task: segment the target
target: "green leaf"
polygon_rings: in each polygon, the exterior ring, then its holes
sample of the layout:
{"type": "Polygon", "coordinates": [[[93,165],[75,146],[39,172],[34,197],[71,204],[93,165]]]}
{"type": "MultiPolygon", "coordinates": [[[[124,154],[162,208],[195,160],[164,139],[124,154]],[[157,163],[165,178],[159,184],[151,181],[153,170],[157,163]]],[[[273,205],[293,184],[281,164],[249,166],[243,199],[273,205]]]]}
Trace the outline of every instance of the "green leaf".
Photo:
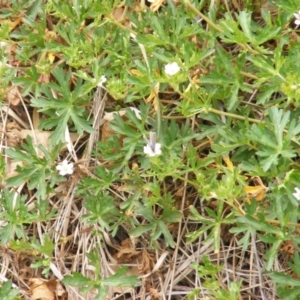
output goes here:
{"type": "Polygon", "coordinates": [[[260,160],[260,162],[264,171],[268,171],[271,167],[273,165],[278,165],[278,154],[274,154],[270,151],[259,151],[255,153],[259,156],[266,157],[268,158],[260,160]]]}
{"type": "Polygon", "coordinates": [[[171,234],[167,227],[163,221],[158,221],[157,224],[157,239],[161,234],[163,235],[165,240],[166,246],[170,246],[170,247],[174,248],[176,244],[175,243],[171,234]]]}
{"type": "Polygon", "coordinates": [[[300,280],[298,279],[296,279],[290,276],[280,272],[272,272],[267,275],[270,276],[272,280],[279,284],[284,284],[290,286],[295,286],[300,287],[300,280]]]}
{"type": "Polygon", "coordinates": [[[54,243],[52,241],[49,237],[49,236],[45,234],[43,237],[44,237],[43,242],[43,244],[39,244],[38,242],[32,242],[31,245],[34,249],[38,250],[39,252],[48,256],[49,257],[51,257],[54,249],[54,243]]]}
{"type": "Polygon", "coordinates": [[[91,285],[92,282],[93,284],[93,280],[90,279],[86,277],[80,273],[76,272],[73,272],[72,275],[67,275],[63,278],[62,282],[65,284],[73,286],[82,286],[91,285]]]}
{"type": "Polygon", "coordinates": [[[43,12],[42,7],[43,7],[42,4],[43,0],[36,0],[36,2],[35,0],[29,9],[28,9],[26,13],[28,17],[33,18],[31,19],[35,20],[38,14],[39,13],[43,12]]]}
{"type": "Polygon", "coordinates": [[[140,280],[135,275],[125,276],[124,275],[128,272],[128,268],[126,267],[121,267],[123,268],[119,268],[116,273],[108,278],[103,279],[102,282],[104,284],[110,286],[130,287],[140,284],[140,280]]]}
{"type": "Polygon", "coordinates": [[[107,294],[108,290],[108,288],[102,283],[101,283],[98,289],[98,293],[95,299],[98,300],[102,300],[106,299],[107,294]]]}
{"type": "Polygon", "coordinates": [[[273,266],[275,259],[276,259],[280,244],[282,243],[282,240],[279,239],[275,241],[274,242],[269,250],[267,251],[266,256],[267,260],[266,267],[265,267],[267,271],[271,270],[273,267],[273,266]]]}
{"type": "Polygon", "coordinates": [[[268,110],[269,116],[273,124],[274,128],[275,135],[277,140],[278,147],[282,147],[283,134],[285,129],[285,127],[289,121],[290,117],[290,112],[287,112],[283,114],[283,110],[278,110],[278,108],[274,107],[272,107],[268,110]]]}
{"type": "Polygon", "coordinates": [[[231,86],[231,94],[228,103],[226,103],[229,111],[236,107],[239,102],[238,94],[240,86],[238,82],[237,82],[231,86]]]}
{"type": "Polygon", "coordinates": [[[149,224],[147,225],[140,225],[133,229],[130,229],[129,231],[130,235],[137,237],[142,235],[144,233],[148,231],[154,230],[155,228],[155,224],[149,224]]]}
{"type": "Polygon", "coordinates": [[[251,14],[246,12],[247,11],[240,11],[240,12],[237,18],[238,19],[243,31],[243,32],[247,38],[248,38],[250,42],[254,42],[252,41],[255,40],[253,34],[251,30],[251,23],[252,21],[251,14]]]}
{"type": "Polygon", "coordinates": [[[283,300],[292,300],[299,299],[300,292],[300,288],[290,288],[290,286],[288,286],[287,285],[286,290],[278,289],[278,296],[283,300]]]}
{"type": "Polygon", "coordinates": [[[17,298],[17,295],[19,295],[19,290],[15,288],[12,288],[12,284],[11,280],[8,281],[3,283],[0,287],[0,299],[3,300],[16,300],[21,298],[17,298]]]}
{"type": "Polygon", "coordinates": [[[247,215],[243,217],[238,217],[238,221],[242,223],[245,223],[249,225],[254,229],[258,231],[260,231],[268,233],[272,233],[277,234],[281,236],[282,234],[282,232],[278,229],[277,228],[270,225],[268,223],[261,220],[258,220],[250,216],[247,215]]]}
{"type": "Polygon", "coordinates": [[[142,44],[146,46],[149,45],[149,46],[153,46],[153,44],[158,46],[161,45],[165,45],[165,41],[161,39],[160,38],[150,34],[145,34],[140,35],[137,35],[137,41],[142,44]]]}
{"type": "Polygon", "coordinates": [[[46,120],[40,123],[42,127],[44,125],[46,128],[51,124],[56,126],[55,130],[53,132],[50,136],[49,138],[51,141],[51,142],[55,144],[61,142],[65,142],[65,136],[67,124],[70,116],[70,112],[66,111],[59,116],[58,117],[49,119],[48,121],[46,120]]]}
{"type": "Polygon", "coordinates": [[[270,76],[276,76],[279,74],[277,70],[274,69],[272,61],[268,58],[260,56],[247,56],[247,59],[253,63],[256,66],[264,71],[268,72],[270,76]]]}

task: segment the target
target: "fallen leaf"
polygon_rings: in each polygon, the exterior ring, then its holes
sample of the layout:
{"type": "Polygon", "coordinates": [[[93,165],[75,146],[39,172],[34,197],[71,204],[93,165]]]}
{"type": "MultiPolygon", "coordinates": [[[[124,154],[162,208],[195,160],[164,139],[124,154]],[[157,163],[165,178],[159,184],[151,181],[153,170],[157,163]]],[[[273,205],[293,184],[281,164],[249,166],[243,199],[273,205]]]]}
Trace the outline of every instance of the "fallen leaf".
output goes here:
{"type": "MultiPolygon", "coordinates": [[[[117,112],[113,112],[105,113],[103,120],[105,121],[102,126],[101,133],[101,140],[104,141],[106,140],[108,136],[112,136],[116,134],[115,133],[112,129],[111,130],[109,125],[110,123],[116,116],[117,115],[121,116],[125,121],[126,117],[126,111],[127,110],[123,109],[117,112]]],[[[141,120],[141,118],[140,111],[134,107],[129,107],[135,114],[137,118],[137,119],[141,120]]]]}
{"type": "Polygon", "coordinates": [[[130,71],[131,75],[134,75],[140,77],[144,75],[142,72],[136,69],[131,69],[130,71]]]}
{"type": "Polygon", "coordinates": [[[139,270],[141,274],[146,274],[151,273],[155,264],[153,255],[152,255],[146,251],[143,251],[142,254],[142,262],[140,267],[139,270]]]}
{"type": "Polygon", "coordinates": [[[151,300],[161,300],[161,298],[157,290],[158,289],[150,288],[149,289],[149,293],[151,297],[151,300]]]}
{"type": "Polygon", "coordinates": [[[41,74],[37,81],[40,83],[49,83],[50,81],[50,74],[41,74]]]}
{"type": "Polygon", "coordinates": [[[31,278],[30,280],[29,278],[31,294],[31,299],[34,300],[54,300],[55,298],[54,291],[52,290],[53,288],[53,284],[54,283],[50,282],[48,287],[47,280],[46,280],[39,278],[31,278]]]}
{"type": "Polygon", "coordinates": [[[15,86],[11,86],[13,87],[10,87],[6,94],[6,101],[10,104],[14,106],[15,106],[19,105],[20,101],[20,94],[18,88],[15,86]]]}
{"type": "Polygon", "coordinates": [[[20,18],[15,19],[15,21],[8,20],[6,19],[0,20],[0,24],[8,24],[9,26],[9,30],[10,32],[21,22],[23,17],[18,17],[20,18]]]}
{"type": "Polygon", "coordinates": [[[124,7],[117,7],[113,12],[112,14],[115,20],[120,21],[120,22],[123,21],[123,20],[125,16],[125,12],[126,12],[124,7]]]}
{"type": "Polygon", "coordinates": [[[249,199],[254,198],[258,201],[262,201],[264,198],[268,190],[269,189],[265,186],[260,178],[261,177],[254,177],[253,180],[256,185],[254,186],[248,186],[244,187],[244,190],[247,194],[247,198],[249,199]]]}
{"type": "Polygon", "coordinates": [[[153,99],[153,107],[156,112],[159,104],[158,98],[158,94],[160,85],[160,83],[157,83],[151,91],[150,95],[147,97],[146,102],[151,102],[153,99]]]}
{"type": "Polygon", "coordinates": [[[50,62],[53,63],[55,59],[55,54],[53,53],[48,53],[48,55],[47,55],[50,62]]]}
{"type": "MultiPolygon", "coordinates": [[[[41,145],[47,149],[49,142],[49,138],[52,133],[51,131],[30,130],[24,129],[19,130],[19,128],[13,128],[9,131],[6,127],[5,135],[6,143],[9,147],[13,147],[21,144],[26,137],[29,136],[33,139],[33,144],[41,145]]],[[[16,175],[18,174],[15,172],[17,165],[22,165],[22,162],[13,162],[10,160],[8,160],[6,166],[6,177],[9,178],[16,175]]],[[[78,139],[78,135],[75,133],[70,133],[70,137],[73,143],[78,139]]],[[[40,157],[44,157],[44,153],[38,148],[36,148],[37,152],[40,157]]],[[[0,132],[3,131],[0,125],[0,132]]]]}
{"type": "Polygon", "coordinates": [[[233,171],[233,165],[232,161],[231,161],[229,156],[223,156],[223,159],[226,164],[227,168],[231,171],[233,171]]]}
{"type": "Polygon", "coordinates": [[[156,12],[161,7],[164,2],[164,0],[154,0],[150,6],[150,9],[154,12],[156,12]]]}

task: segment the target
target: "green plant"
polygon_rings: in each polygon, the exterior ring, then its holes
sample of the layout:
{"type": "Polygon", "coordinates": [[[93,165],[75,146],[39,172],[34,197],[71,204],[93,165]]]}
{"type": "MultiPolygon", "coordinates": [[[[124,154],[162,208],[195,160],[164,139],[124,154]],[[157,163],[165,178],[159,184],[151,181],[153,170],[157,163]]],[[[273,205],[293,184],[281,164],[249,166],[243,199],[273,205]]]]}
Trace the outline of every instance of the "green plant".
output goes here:
{"type": "Polygon", "coordinates": [[[84,294],[96,290],[98,299],[103,299],[110,287],[142,285],[143,291],[154,298],[163,291],[156,277],[159,272],[163,273],[170,300],[174,288],[189,283],[188,299],[195,299],[201,295],[208,295],[216,299],[237,299],[242,295],[260,297],[270,285],[277,285],[278,296],[290,299],[299,295],[299,283],[292,276],[294,262],[298,266],[298,256],[299,200],[300,91],[299,74],[299,2],[292,0],[266,2],[263,7],[259,1],[245,1],[237,5],[236,1],[145,1],[96,0],[36,1],[11,1],[0,13],[1,136],[0,145],[0,218],[0,242],[18,252],[21,248],[38,251],[30,268],[40,276],[52,276],[50,265],[57,262],[56,254],[66,255],[63,270],[70,273],[63,281],[68,285],[80,286],[84,294]],[[227,264],[234,252],[235,258],[250,254],[250,263],[239,270],[256,266],[253,282],[260,282],[261,291],[248,286],[243,276],[235,272],[234,264],[227,264]],[[127,276],[123,265],[129,264],[138,264],[144,282],[131,275],[127,276]],[[113,258],[120,269],[113,274],[101,255],[113,258]],[[238,274],[235,281],[227,279],[222,281],[221,276],[228,265],[232,267],[232,274],[238,274]],[[8,93],[15,89],[19,103],[9,103],[8,93]],[[13,135],[23,142],[10,148],[13,135]],[[85,271],[86,263],[96,268],[92,275],[85,271]],[[214,255],[220,255],[217,264],[210,262],[214,255]],[[261,253],[256,249],[258,242],[265,246],[261,253]],[[24,139],[24,131],[31,128],[30,136],[24,139]],[[284,258],[287,253],[290,271],[286,267],[284,258]],[[74,260],[68,265],[68,250],[74,260]]]}
{"type": "Polygon", "coordinates": [[[100,258],[95,252],[92,252],[87,254],[91,264],[93,265],[95,269],[94,274],[95,272],[95,278],[93,279],[88,278],[79,273],[75,273],[75,271],[72,275],[68,275],[63,279],[63,283],[74,286],[79,286],[85,294],[92,289],[96,289],[98,292],[95,299],[105,299],[108,290],[107,286],[118,287],[131,287],[139,284],[139,281],[135,275],[124,276],[127,272],[127,268],[121,268],[117,270],[115,274],[111,276],[106,278],[102,278],[100,266],[99,262],[100,258]]]}
{"type": "Polygon", "coordinates": [[[1,284],[0,289],[0,295],[1,299],[6,300],[18,300],[22,298],[16,297],[19,295],[19,291],[17,289],[13,288],[12,287],[12,282],[10,281],[4,282],[6,283],[1,284]]]}

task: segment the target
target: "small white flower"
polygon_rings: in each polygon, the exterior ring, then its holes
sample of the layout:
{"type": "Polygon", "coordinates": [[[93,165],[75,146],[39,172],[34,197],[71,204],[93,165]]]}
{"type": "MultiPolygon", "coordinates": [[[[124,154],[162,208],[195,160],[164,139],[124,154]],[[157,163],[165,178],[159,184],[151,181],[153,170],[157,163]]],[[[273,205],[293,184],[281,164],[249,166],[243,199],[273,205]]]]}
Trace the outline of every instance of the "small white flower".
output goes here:
{"type": "Polygon", "coordinates": [[[170,63],[166,65],[165,66],[165,73],[170,76],[172,76],[179,72],[180,70],[180,69],[179,65],[175,62],[171,63],[170,63]]]}
{"type": "Polygon", "coordinates": [[[300,189],[296,187],[295,189],[295,193],[293,193],[294,196],[299,202],[300,198],[300,189]]]}
{"type": "Polygon", "coordinates": [[[98,84],[98,87],[102,87],[103,85],[107,80],[106,76],[104,75],[102,75],[98,84]]]}
{"type": "Polygon", "coordinates": [[[60,175],[64,176],[68,174],[73,174],[73,168],[74,164],[72,163],[68,163],[67,159],[66,161],[65,159],[62,163],[57,165],[56,168],[59,172],[60,175]]]}
{"type": "Polygon", "coordinates": [[[153,157],[154,156],[160,155],[162,153],[161,150],[161,145],[160,143],[156,143],[154,149],[151,149],[153,148],[149,146],[149,145],[148,143],[145,147],[144,145],[144,153],[148,155],[153,157]]]}
{"type": "Polygon", "coordinates": [[[298,25],[296,26],[300,25],[300,10],[296,13],[294,13],[294,17],[297,19],[294,21],[295,25],[298,25]]]}
{"type": "Polygon", "coordinates": [[[150,132],[150,138],[149,142],[146,138],[147,145],[145,146],[144,147],[144,153],[148,155],[153,157],[154,156],[160,155],[162,153],[161,149],[161,145],[160,143],[156,143],[156,133],[154,132],[150,132]]]}

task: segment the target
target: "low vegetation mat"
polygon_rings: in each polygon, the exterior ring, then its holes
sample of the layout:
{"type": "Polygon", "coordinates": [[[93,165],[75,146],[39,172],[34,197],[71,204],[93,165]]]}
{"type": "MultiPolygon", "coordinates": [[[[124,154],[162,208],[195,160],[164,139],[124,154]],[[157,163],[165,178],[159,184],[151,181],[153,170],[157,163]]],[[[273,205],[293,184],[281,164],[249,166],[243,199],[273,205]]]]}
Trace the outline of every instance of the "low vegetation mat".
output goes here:
{"type": "Polygon", "coordinates": [[[1,0],[0,6],[0,299],[85,300],[101,299],[182,300],[300,299],[300,212],[299,208],[300,194],[300,2],[295,0],[138,0],[1,0]]]}

